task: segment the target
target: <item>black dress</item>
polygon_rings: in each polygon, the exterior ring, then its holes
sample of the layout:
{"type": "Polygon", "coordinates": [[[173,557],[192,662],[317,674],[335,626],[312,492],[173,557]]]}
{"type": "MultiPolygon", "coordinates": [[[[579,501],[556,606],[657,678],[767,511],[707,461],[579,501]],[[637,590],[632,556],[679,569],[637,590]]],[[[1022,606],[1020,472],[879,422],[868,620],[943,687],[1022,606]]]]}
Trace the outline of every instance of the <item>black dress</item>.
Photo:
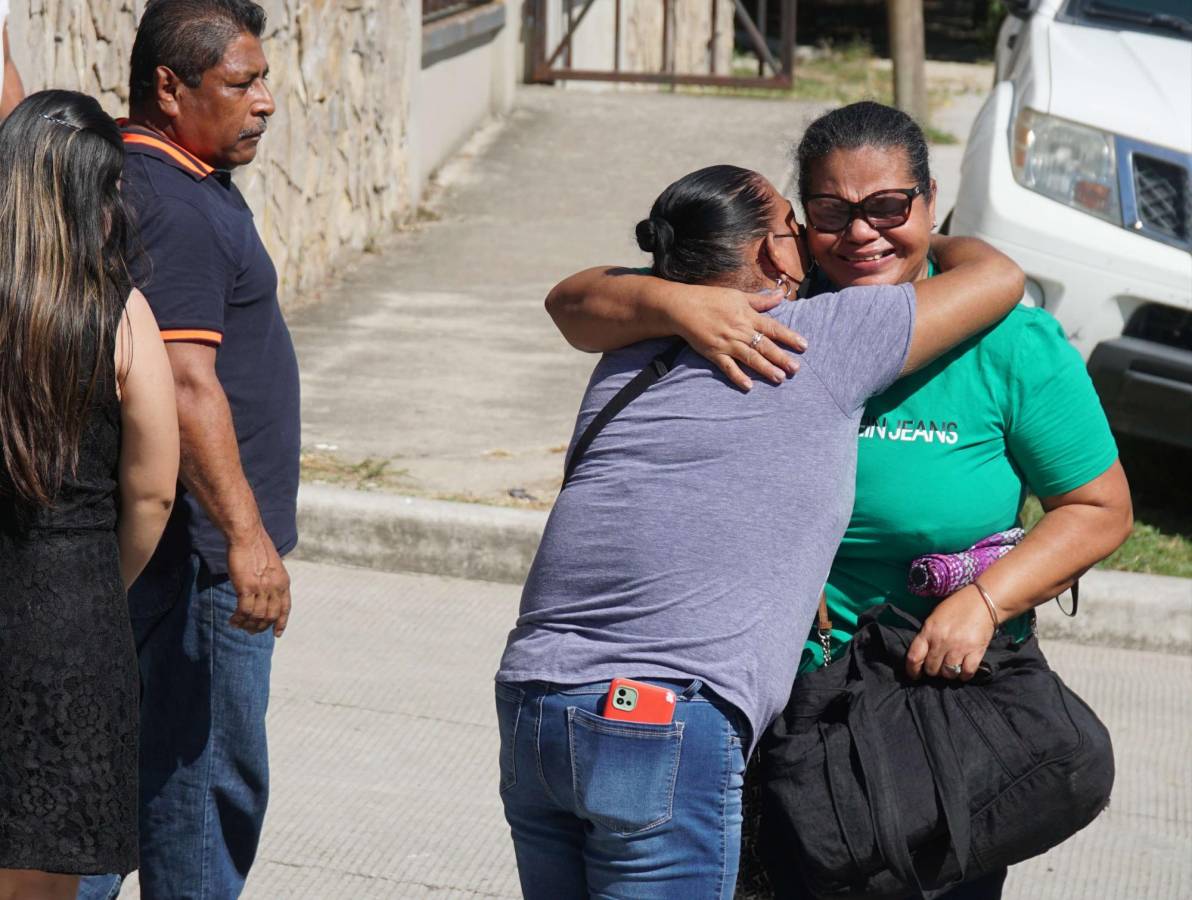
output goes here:
{"type": "Polygon", "coordinates": [[[0,868],[19,868],[71,874],[128,873],[137,867],[137,727],[138,679],[136,657],[118,556],[116,478],[120,441],[120,409],[111,377],[98,386],[82,438],[77,474],[64,482],[52,509],[17,504],[3,487],[8,477],[0,462],[0,868]]]}

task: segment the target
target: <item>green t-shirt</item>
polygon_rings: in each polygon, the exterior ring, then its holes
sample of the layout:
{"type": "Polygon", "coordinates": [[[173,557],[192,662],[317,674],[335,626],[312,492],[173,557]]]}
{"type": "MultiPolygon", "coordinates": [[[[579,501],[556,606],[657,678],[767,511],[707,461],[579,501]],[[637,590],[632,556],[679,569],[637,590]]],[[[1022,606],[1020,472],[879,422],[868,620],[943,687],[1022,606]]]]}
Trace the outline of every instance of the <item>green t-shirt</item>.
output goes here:
{"type": "MultiPolygon", "coordinates": [[[[868,402],[860,428],[855,506],[825,589],[836,645],[851,639],[858,616],[874,605],[892,603],[923,620],[939,601],[910,594],[906,585],[910,562],[920,554],[960,552],[990,534],[1016,526],[1028,490],[1041,498],[1071,491],[1104,473],[1117,458],[1117,450],[1099,400],[1078,352],[1068,343],[1057,321],[1044,310],[1019,306],[995,327],[969,340],[868,402]]],[[[822,665],[822,652],[814,631],[804,650],[800,672],[822,665]]],[[[1023,637],[1030,631],[1028,615],[1006,625],[1011,634],[1023,637]]]]}

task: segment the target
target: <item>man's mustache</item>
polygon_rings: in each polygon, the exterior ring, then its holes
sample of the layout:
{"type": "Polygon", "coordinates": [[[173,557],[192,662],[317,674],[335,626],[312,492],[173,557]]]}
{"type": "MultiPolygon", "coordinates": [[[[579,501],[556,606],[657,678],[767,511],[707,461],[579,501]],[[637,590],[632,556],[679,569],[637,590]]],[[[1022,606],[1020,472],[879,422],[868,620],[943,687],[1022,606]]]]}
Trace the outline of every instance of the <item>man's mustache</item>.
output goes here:
{"type": "Polygon", "coordinates": [[[239,139],[242,140],[260,136],[264,134],[267,130],[268,125],[266,120],[263,120],[258,128],[241,131],[239,135],[239,139]]]}

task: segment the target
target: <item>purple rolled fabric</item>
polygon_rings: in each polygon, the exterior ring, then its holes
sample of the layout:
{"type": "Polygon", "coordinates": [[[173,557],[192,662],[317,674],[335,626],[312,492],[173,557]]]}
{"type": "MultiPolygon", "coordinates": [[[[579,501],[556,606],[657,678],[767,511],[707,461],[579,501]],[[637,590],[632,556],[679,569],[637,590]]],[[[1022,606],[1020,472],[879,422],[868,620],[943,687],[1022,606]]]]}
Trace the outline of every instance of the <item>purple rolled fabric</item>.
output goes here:
{"type": "Polygon", "coordinates": [[[919,596],[937,598],[946,597],[972,582],[994,562],[1004,556],[1024,538],[1026,532],[1021,528],[1014,528],[988,536],[979,541],[967,550],[951,554],[929,554],[918,557],[912,561],[908,575],[908,591],[919,596]]]}

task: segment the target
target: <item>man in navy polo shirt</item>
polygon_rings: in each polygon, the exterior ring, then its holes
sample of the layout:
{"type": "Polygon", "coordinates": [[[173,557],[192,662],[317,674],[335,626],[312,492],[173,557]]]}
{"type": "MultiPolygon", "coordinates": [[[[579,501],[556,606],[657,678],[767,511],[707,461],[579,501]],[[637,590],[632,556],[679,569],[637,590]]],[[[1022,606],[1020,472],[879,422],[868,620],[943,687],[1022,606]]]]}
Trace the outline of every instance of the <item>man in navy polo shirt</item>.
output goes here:
{"type": "MultiPolygon", "coordinates": [[[[123,179],[125,198],[140,233],[132,264],[135,281],[148,298],[168,347],[175,380],[183,452],[176,510],[153,560],[129,595],[142,672],[140,895],[145,899],[238,897],[256,852],[269,790],[265,722],[273,644],[285,628],[290,608],[289,578],[281,558],[297,543],[295,515],[299,460],[299,382],[295,352],[277,300],[277,276],[230,170],[251,162],[274,109],[261,42],[265,12],[251,0],[150,0],[138,29],[131,57],[130,115],[123,127],[127,156],[123,179]]],[[[87,879],[79,897],[110,897],[115,879],[87,879]]]]}

